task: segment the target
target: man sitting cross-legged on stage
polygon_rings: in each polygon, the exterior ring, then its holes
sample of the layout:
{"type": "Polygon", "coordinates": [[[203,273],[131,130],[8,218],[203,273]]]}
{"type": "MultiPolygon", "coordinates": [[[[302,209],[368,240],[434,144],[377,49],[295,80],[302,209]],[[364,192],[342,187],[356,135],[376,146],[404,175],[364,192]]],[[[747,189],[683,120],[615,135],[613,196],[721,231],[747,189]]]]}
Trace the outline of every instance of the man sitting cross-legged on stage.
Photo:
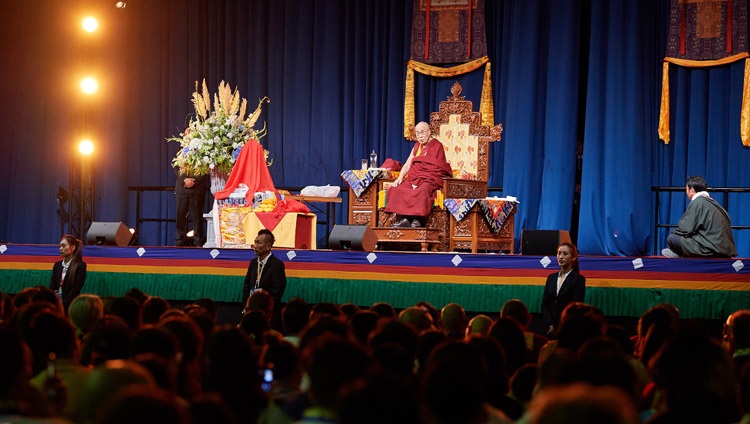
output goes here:
{"type": "Polygon", "coordinates": [[[431,137],[429,124],[425,122],[419,122],[415,128],[417,142],[413,148],[398,177],[386,194],[386,212],[397,214],[397,220],[394,225],[398,227],[420,227],[425,225],[427,217],[431,210],[436,190],[442,187],[442,177],[452,177],[451,165],[446,161],[444,148],[440,141],[431,137]]]}
{"type": "Polygon", "coordinates": [[[668,237],[667,242],[669,247],[662,250],[663,255],[669,257],[714,257],[729,258],[737,256],[729,215],[707,192],[707,181],[698,175],[687,179],[686,186],[686,194],[690,200],[688,207],[680,219],[677,227],[668,237]]]}

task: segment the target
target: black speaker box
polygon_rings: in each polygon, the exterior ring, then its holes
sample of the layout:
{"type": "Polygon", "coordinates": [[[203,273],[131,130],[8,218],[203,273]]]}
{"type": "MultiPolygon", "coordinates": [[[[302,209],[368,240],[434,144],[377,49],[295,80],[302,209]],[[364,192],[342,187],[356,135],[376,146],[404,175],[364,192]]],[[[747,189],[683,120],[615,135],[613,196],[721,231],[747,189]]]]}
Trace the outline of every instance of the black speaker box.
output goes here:
{"type": "Polygon", "coordinates": [[[86,243],[90,245],[107,245],[128,246],[133,236],[130,232],[129,228],[122,222],[92,222],[86,235],[86,243]]]}
{"type": "Polygon", "coordinates": [[[558,246],[562,243],[571,241],[569,232],[564,230],[522,230],[521,243],[521,253],[524,255],[529,255],[556,256],[558,246]]]}
{"type": "Polygon", "coordinates": [[[340,225],[336,224],[333,228],[329,237],[328,244],[329,248],[335,250],[349,250],[366,251],[370,252],[376,249],[377,237],[374,231],[368,225],[340,225]]]}

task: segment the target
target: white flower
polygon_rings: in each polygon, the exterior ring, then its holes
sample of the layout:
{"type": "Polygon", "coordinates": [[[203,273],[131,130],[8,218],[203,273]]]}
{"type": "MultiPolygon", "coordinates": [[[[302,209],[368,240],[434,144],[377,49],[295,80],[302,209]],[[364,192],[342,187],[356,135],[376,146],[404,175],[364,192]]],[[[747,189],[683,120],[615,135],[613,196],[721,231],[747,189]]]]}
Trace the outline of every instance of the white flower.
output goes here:
{"type": "Polygon", "coordinates": [[[201,147],[202,143],[203,144],[201,139],[199,138],[192,138],[194,139],[190,140],[189,147],[190,149],[195,150],[196,150],[201,147]]]}

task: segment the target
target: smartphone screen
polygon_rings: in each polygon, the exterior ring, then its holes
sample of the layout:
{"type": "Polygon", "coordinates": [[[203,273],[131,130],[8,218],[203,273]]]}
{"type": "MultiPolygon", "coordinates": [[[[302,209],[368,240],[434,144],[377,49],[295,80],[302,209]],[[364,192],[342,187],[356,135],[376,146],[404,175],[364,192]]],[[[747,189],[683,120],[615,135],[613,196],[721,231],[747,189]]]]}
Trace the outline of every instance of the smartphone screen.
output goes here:
{"type": "Polygon", "coordinates": [[[266,368],[263,372],[263,377],[262,388],[265,392],[269,392],[271,389],[273,381],[273,370],[269,368],[266,368]]]}

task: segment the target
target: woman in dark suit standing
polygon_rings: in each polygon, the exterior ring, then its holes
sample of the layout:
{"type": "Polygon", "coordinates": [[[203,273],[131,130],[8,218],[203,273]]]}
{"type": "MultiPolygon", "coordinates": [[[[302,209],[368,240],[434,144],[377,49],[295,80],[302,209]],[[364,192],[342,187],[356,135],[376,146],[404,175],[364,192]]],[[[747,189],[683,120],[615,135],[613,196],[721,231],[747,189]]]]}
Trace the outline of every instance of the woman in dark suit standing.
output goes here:
{"type": "Polygon", "coordinates": [[[548,334],[552,339],[556,336],[561,313],[568,304],[574,302],[584,302],[585,292],[585,277],[578,272],[578,252],[575,246],[569,242],[562,242],[557,249],[557,260],[560,267],[559,271],[548,276],[544,290],[541,308],[543,321],[548,334]]]}
{"type": "Polygon", "coordinates": [[[54,264],[51,280],[49,288],[56,292],[57,296],[61,299],[66,311],[68,307],[74,298],[79,295],[86,279],[86,264],[82,259],[82,245],[81,241],[71,235],[65,235],[60,239],[59,251],[63,259],[54,264]]]}

